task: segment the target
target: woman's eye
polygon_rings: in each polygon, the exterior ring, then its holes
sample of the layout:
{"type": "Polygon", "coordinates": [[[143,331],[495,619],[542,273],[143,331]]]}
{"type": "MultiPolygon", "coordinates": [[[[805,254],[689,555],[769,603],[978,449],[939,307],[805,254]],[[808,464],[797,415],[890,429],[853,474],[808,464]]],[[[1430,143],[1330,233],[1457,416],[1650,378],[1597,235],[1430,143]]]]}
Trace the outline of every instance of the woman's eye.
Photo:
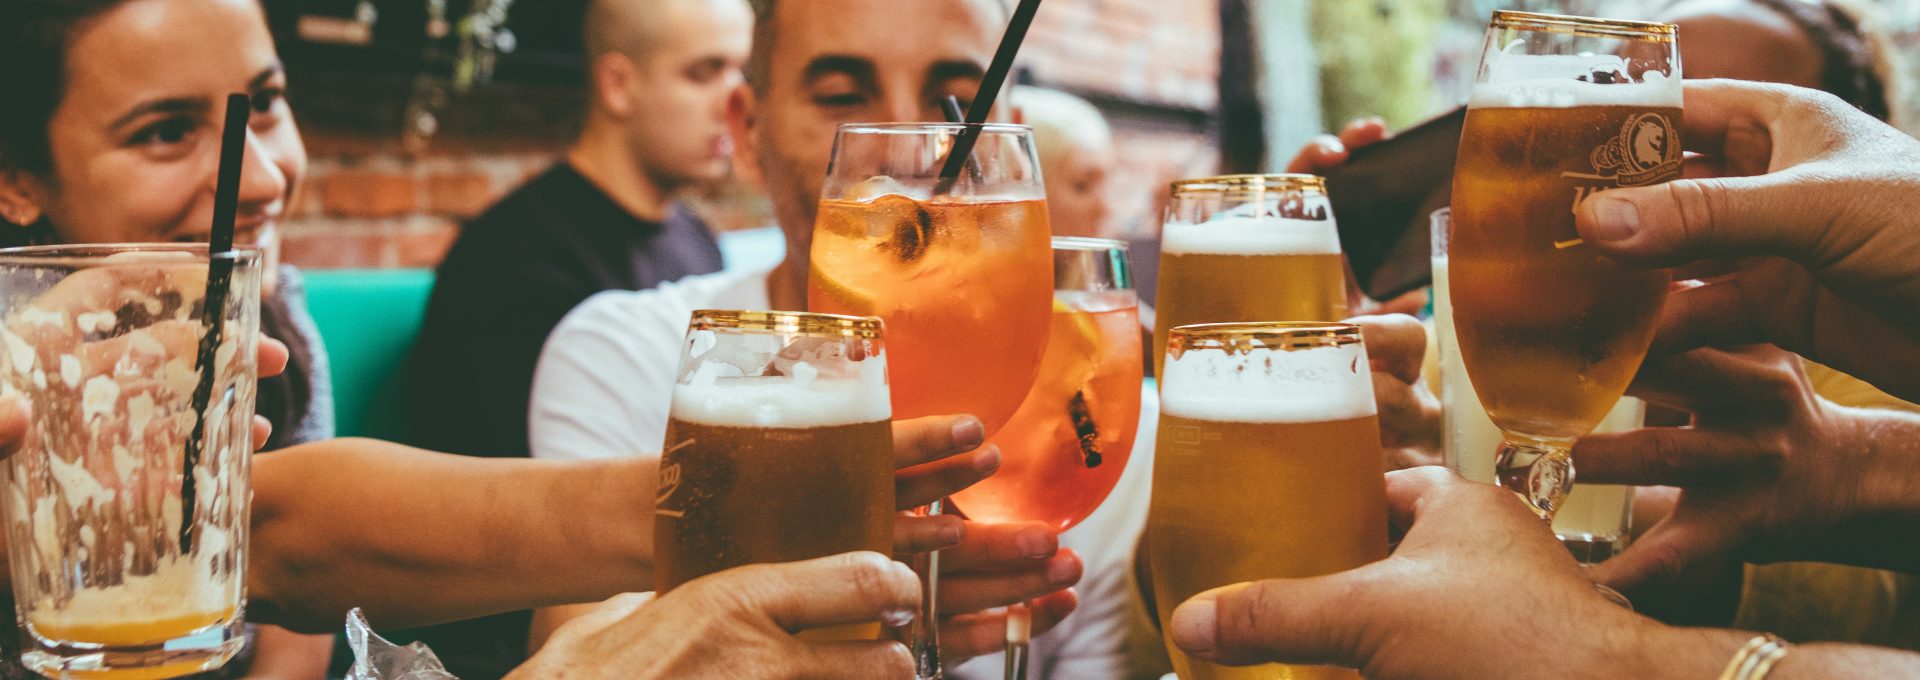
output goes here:
{"type": "Polygon", "coordinates": [[[262,90],[252,95],[251,104],[254,111],[258,113],[271,113],[285,98],[286,93],[284,89],[273,88],[262,90]]]}
{"type": "Polygon", "coordinates": [[[192,120],[184,118],[175,118],[158,122],[141,129],[131,140],[133,144],[150,146],[173,145],[185,142],[195,129],[195,124],[192,120]]]}

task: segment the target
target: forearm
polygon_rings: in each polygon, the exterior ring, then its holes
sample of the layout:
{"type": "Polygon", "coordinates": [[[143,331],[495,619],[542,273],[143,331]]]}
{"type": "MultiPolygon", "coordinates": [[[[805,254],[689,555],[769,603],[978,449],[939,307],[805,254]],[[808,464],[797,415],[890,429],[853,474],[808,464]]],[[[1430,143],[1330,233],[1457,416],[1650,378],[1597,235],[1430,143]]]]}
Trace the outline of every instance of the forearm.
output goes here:
{"type": "Polygon", "coordinates": [[[296,447],[256,459],[254,529],[250,580],[252,618],[310,632],[337,628],[349,608],[358,606],[379,627],[405,627],[549,605],[591,601],[648,586],[655,468],[649,459],[570,462],[475,458],[438,454],[379,441],[348,439],[296,447]]]}
{"type": "Polygon", "coordinates": [[[1842,409],[1840,416],[1853,419],[1858,435],[1842,445],[1857,447],[1868,463],[1855,483],[1858,488],[1850,515],[1842,519],[1842,530],[1819,532],[1812,544],[1813,559],[1913,573],[1920,572],[1920,415],[1888,410],[1842,409]]]}

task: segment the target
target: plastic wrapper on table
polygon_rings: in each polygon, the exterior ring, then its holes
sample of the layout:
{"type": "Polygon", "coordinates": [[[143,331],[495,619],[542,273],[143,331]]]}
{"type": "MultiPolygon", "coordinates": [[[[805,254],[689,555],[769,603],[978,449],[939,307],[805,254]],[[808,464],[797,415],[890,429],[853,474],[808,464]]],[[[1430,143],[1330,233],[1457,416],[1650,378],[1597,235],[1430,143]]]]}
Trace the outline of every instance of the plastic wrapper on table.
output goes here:
{"type": "Polygon", "coordinates": [[[361,610],[355,607],[347,616],[346,635],[355,660],[345,680],[459,680],[446,671],[443,664],[427,646],[418,642],[403,646],[396,645],[374,633],[361,610]]]}

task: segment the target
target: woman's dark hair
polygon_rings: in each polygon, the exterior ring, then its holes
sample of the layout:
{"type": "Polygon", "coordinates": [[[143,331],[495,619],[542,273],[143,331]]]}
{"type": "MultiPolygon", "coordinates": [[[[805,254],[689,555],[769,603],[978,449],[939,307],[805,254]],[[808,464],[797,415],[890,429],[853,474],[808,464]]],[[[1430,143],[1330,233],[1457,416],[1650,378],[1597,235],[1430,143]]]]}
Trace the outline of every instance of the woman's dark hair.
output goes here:
{"type": "Polygon", "coordinates": [[[1830,1],[1810,2],[1803,0],[1753,0],[1757,5],[1765,7],[1786,18],[1806,35],[1820,53],[1823,66],[1820,89],[1836,96],[1882,121],[1891,117],[1891,104],[1886,85],[1879,71],[1876,47],[1860,24],[1859,19],[1840,6],[1830,1]]]}
{"type": "MultiPolygon", "coordinates": [[[[0,0],[0,69],[0,91],[8,95],[0,107],[0,170],[15,170],[44,175],[52,171],[51,145],[48,138],[50,119],[64,97],[67,50],[71,41],[88,23],[130,0],[0,0]]],[[[310,410],[312,390],[310,339],[303,336],[284,295],[264,296],[261,307],[261,332],[288,344],[291,356],[284,375],[259,382],[257,412],[273,423],[273,432],[264,449],[270,450],[287,446],[310,410]]],[[[0,247],[63,243],[53,225],[44,219],[24,227],[0,223],[0,247]]]]}
{"type": "Polygon", "coordinates": [[[51,152],[47,136],[49,121],[65,94],[66,48],[80,27],[128,0],[6,0],[0,3],[0,65],[0,92],[7,92],[7,103],[0,107],[0,168],[43,174],[51,172],[51,152]]]}

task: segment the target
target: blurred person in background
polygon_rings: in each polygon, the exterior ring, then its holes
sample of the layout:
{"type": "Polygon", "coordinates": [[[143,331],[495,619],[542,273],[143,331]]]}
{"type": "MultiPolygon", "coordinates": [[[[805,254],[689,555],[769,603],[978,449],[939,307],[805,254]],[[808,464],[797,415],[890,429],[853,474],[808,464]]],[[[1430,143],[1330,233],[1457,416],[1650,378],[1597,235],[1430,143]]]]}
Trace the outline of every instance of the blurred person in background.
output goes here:
{"type": "MultiPolygon", "coordinates": [[[[333,436],[333,417],[325,351],[307,309],[299,272],[278,263],[276,230],[307,168],[307,155],[285,94],[289,84],[257,0],[15,0],[0,6],[0,87],[7,98],[0,115],[0,246],[88,243],[206,241],[210,233],[226,94],[240,91],[252,97],[247,150],[240,183],[236,243],[256,243],[265,250],[261,334],[282,341],[291,353],[284,374],[259,381],[257,411],[273,424],[264,452],[333,436]]],[[[332,646],[331,635],[299,635],[271,626],[256,626],[248,655],[212,677],[323,678],[332,646]]],[[[18,662],[18,635],[0,635],[0,678],[32,677],[18,662]]]]}
{"type": "MultiPolygon", "coordinates": [[[[706,225],[675,198],[686,187],[727,177],[733,142],[723,120],[727,99],[739,85],[752,34],[752,17],[745,0],[590,0],[582,27],[590,92],[581,133],[564,158],[465,225],[441,265],[408,369],[413,442],[433,450],[484,456],[526,457],[528,398],[540,348],[559,319],[582,300],[605,289],[638,289],[722,269],[721,253],[706,225]]],[[[529,613],[521,612],[420,631],[456,675],[472,680],[499,676],[524,659],[529,613]]]]}
{"type": "Polygon", "coordinates": [[[510,193],[464,228],[442,263],[413,359],[411,382],[415,441],[430,448],[473,455],[526,456],[526,400],[539,347],[558,319],[580,301],[601,290],[641,288],[722,268],[720,252],[706,226],[675,199],[686,187],[727,177],[732,146],[723,117],[727,98],[739,84],[753,29],[746,0],[592,0],[587,6],[584,34],[590,93],[581,134],[559,163],[510,193]]]}
{"type": "Polygon", "coordinates": [[[1084,99],[1061,91],[1031,86],[1015,86],[1010,99],[1020,122],[1031,127],[1044,182],[1052,233],[1059,236],[1108,237],[1111,210],[1108,192],[1110,168],[1116,163],[1113,135],[1105,118],[1098,109],[1084,99]]]}

